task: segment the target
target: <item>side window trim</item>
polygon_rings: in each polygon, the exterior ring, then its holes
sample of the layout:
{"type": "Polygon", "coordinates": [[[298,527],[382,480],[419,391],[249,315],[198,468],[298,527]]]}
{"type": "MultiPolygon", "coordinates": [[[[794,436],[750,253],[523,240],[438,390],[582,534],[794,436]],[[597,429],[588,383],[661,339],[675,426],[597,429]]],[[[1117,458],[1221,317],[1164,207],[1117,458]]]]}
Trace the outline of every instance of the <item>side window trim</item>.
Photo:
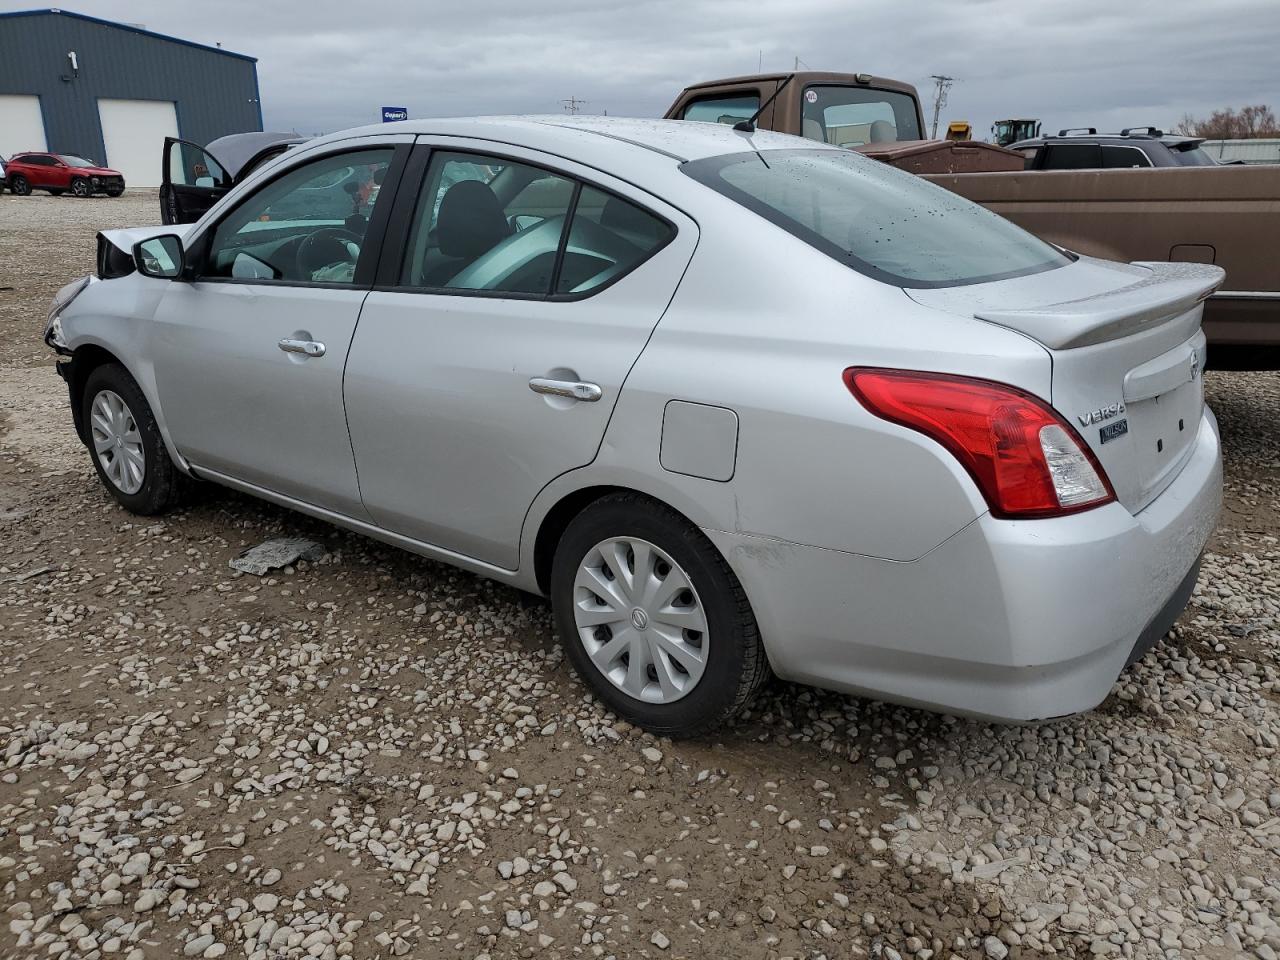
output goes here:
{"type": "Polygon", "coordinates": [[[192,247],[194,263],[187,268],[189,272],[206,259],[212,240],[221,224],[243,206],[278,180],[307,165],[340,155],[379,149],[391,149],[392,155],[370,217],[356,270],[350,284],[338,284],[333,282],[259,278],[214,277],[191,274],[187,279],[208,283],[265,285],[304,288],[353,289],[372,289],[386,238],[388,220],[403,177],[412,144],[403,142],[388,143],[371,137],[369,141],[347,140],[334,145],[335,149],[308,155],[299,162],[276,170],[255,185],[250,192],[219,213],[218,218],[206,225],[192,247]]]}
{"type": "Polygon", "coordinates": [[[558,288],[571,230],[577,211],[583,187],[582,181],[577,178],[573,178],[574,187],[561,232],[548,291],[547,298],[553,298],[558,288]]]}
{"type": "Polygon", "coordinates": [[[401,190],[414,192],[414,203],[399,202],[390,215],[372,287],[375,291],[424,295],[562,302],[583,300],[600,293],[639,268],[676,240],[680,228],[672,219],[633,199],[554,164],[554,159],[540,155],[536,160],[511,155],[502,150],[503,143],[494,142],[493,149],[471,145],[443,146],[420,142],[413,146],[401,178],[401,190]],[[496,290],[415,287],[402,284],[401,279],[419,204],[424,201],[423,193],[432,157],[436,152],[456,154],[472,154],[540,168],[550,173],[573,181],[575,186],[559,245],[549,294],[533,294],[496,290]],[[584,187],[589,187],[631,203],[669,227],[669,236],[622,274],[581,294],[555,292],[579,199],[584,187]]]}

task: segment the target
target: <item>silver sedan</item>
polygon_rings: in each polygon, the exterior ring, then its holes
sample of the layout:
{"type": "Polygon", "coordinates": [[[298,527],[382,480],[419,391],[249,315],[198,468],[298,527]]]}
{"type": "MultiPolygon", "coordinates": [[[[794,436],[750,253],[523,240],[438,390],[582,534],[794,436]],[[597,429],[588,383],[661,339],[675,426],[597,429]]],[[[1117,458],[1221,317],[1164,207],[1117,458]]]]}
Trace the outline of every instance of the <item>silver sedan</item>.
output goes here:
{"type": "Polygon", "coordinates": [[[193,480],[220,483],[551,599],[561,640],[579,674],[617,714],[662,734],[693,735],[735,716],[769,675],[961,714],[1022,721],[1068,714],[1098,705],[1124,667],[1161,638],[1186,603],[1221,502],[1221,461],[1215,419],[1203,402],[1201,304],[1223,278],[1214,266],[1104,263],[1059,250],[930,183],[846,151],[798,139],[701,123],[551,117],[410,121],[311,140],[211,195],[197,174],[173,188],[174,210],[195,209],[196,223],[101,234],[97,272],[57,294],[46,335],[68,387],[77,429],[108,492],[136,514],[166,510],[193,480]]]}

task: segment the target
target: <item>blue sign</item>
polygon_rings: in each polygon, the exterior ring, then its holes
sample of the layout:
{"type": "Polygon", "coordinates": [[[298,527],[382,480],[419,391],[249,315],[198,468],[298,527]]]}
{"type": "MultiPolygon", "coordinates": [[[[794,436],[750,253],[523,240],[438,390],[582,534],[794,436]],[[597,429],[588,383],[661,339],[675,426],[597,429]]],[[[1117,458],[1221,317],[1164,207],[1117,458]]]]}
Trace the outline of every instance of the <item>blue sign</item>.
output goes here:
{"type": "Polygon", "coordinates": [[[408,111],[406,107],[392,106],[384,106],[381,108],[382,122],[392,122],[408,120],[408,111]]]}

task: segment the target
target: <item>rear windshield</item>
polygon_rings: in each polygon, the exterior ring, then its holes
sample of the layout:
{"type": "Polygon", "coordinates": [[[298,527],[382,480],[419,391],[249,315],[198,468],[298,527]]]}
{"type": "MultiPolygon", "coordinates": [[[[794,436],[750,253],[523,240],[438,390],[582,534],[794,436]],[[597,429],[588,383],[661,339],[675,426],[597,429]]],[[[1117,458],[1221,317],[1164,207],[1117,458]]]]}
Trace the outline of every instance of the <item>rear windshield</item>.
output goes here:
{"type": "Polygon", "coordinates": [[[820,251],[877,280],[906,288],[942,287],[987,282],[1049,270],[1072,262],[1067,255],[991,212],[921,178],[851,152],[830,150],[782,150],[733,154],[685,162],[681,168],[687,175],[746,207],[820,251]]]}
{"type": "Polygon", "coordinates": [[[1175,147],[1172,152],[1178,164],[1182,166],[1210,166],[1217,165],[1215,160],[1197,144],[1189,147],[1175,147]]]}
{"type": "Polygon", "coordinates": [[[872,143],[906,141],[923,139],[919,124],[916,98],[906,93],[861,86],[827,85],[810,85],[805,89],[803,100],[802,135],[807,138],[845,147],[854,147],[872,143]]]}

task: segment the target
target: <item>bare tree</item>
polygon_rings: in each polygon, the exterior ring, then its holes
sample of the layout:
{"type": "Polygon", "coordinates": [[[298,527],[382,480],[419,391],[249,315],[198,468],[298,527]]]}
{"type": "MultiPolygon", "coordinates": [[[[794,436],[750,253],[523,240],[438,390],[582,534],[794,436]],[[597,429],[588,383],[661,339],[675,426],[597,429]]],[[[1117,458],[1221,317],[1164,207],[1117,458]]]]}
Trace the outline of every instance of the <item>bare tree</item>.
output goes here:
{"type": "Polygon", "coordinates": [[[1280,125],[1272,108],[1266,105],[1247,105],[1237,110],[1230,108],[1215,111],[1206,119],[1199,119],[1185,113],[1173,129],[1179,134],[1216,139],[1247,139],[1280,137],[1280,125]]]}

